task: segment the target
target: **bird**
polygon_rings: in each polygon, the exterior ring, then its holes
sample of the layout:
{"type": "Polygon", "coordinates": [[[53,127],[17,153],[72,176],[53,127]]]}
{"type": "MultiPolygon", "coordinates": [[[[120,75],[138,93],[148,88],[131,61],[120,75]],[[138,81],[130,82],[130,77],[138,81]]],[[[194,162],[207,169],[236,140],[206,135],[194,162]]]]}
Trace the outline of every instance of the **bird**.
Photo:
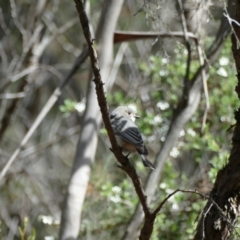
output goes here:
{"type": "Polygon", "coordinates": [[[137,151],[139,155],[140,155],[144,166],[149,168],[153,170],[155,169],[155,167],[150,161],[148,158],[148,151],[144,143],[139,129],[135,123],[136,118],[139,118],[133,110],[127,106],[119,106],[111,112],[110,116],[110,120],[112,128],[118,144],[123,150],[123,151],[131,153],[131,152],[135,152],[137,151]]]}

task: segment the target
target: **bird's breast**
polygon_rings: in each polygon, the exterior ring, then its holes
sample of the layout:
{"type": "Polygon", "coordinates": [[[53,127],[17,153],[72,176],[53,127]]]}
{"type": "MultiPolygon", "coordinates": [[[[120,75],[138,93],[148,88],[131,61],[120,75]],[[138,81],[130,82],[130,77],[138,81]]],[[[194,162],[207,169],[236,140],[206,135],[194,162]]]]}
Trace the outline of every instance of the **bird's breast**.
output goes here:
{"type": "Polygon", "coordinates": [[[121,138],[118,136],[116,136],[116,138],[118,145],[122,148],[123,148],[124,151],[131,152],[135,152],[136,150],[136,149],[133,144],[130,143],[125,141],[121,138]]]}

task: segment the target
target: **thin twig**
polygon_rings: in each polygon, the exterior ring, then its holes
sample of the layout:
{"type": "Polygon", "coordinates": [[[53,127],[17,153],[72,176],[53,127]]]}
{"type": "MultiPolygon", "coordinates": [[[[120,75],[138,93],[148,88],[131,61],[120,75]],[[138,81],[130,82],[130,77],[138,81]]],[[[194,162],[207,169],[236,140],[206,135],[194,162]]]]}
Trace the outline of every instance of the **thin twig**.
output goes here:
{"type": "MultiPolygon", "coordinates": [[[[226,38],[230,32],[230,28],[228,26],[224,26],[223,18],[221,22],[221,27],[219,28],[219,32],[216,37],[214,42],[213,42],[208,50],[207,57],[208,60],[205,61],[203,66],[200,66],[191,79],[191,89],[189,93],[189,98],[191,101],[186,102],[185,101],[183,105],[181,99],[176,109],[173,114],[173,120],[171,125],[169,129],[164,143],[156,159],[158,164],[155,171],[151,173],[147,181],[146,186],[146,191],[148,194],[149,200],[152,201],[154,194],[157,190],[158,183],[162,175],[162,172],[165,160],[166,160],[170,150],[174,144],[177,140],[177,133],[181,130],[192,115],[195,111],[198,103],[196,96],[200,95],[202,83],[201,73],[203,68],[206,72],[209,70],[209,66],[215,61],[218,54],[224,43],[226,38]]],[[[139,204],[135,212],[133,217],[129,224],[124,236],[127,239],[136,239],[136,233],[141,225],[143,221],[141,207],[140,209],[139,204]]]]}
{"type": "Polygon", "coordinates": [[[208,196],[201,193],[195,190],[179,190],[180,192],[185,193],[193,193],[198,195],[210,201],[217,209],[224,219],[225,220],[233,227],[234,227],[228,219],[224,212],[214,200],[211,196],[208,196]]]}
{"type": "Polygon", "coordinates": [[[17,8],[15,1],[16,0],[10,0],[11,11],[11,15],[14,22],[14,23],[21,33],[24,39],[25,36],[26,38],[26,31],[17,17],[18,15],[16,7],[17,8]]]}
{"type": "Polygon", "coordinates": [[[37,153],[45,149],[50,147],[58,142],[62,141],[63,139],[68,138],[73,135],[74,135],[80,131],[80,129],[79,125],[76,126],[71,128],[67,130],[64,134],[58,135],[56,135],[49,140],[41,143],[36,146],[33,146],[26,149],[21,152],[19,156],[20,159],[25,158],[29,156],[37,153]]]}
{"type": "MultiPolygon", "coordinates": [[[[3,39],[1,43],[0,41],[0,56],[2,60],[2,66],[1,70],[4,75],[7,70],[8,64],[8,60],[7,55],[4,49],[3,43],[3,39]]],[[[0,20],[1,22],[1,18],[0,20]]]]}
{"type": "Polygon", "coordinates": [[[185,76],[184,81],[184,87],[183,94],[184,98],[188,97],[188,95],[190,87],[189,77],[190,73],[191,59],[191,46],[188,35],[187,25],[185,17],[184,12],[182,1],[183,0],[178,0],[179,7],[180,9],[180,13],[182,25],[184,36],[186,46],[188,53],[187,64],[185,76]]]}
{"type": "Polygon", "coordinates": [[[24,96],[26,95],[25,92],[20,92],[16,93],[10,93],[0,94],[0,99],[13,99],[26,97],[24,96]]]}
{"type": "Polygon", "coordinates": [[[233,27],[233,23],[237,25],[238,26],[240,26],[240,23],[239,23],[235,20],[230,17],[226,9],[224,10],[227,12],[222,14],[227,18],[227,19],[229,23],[229,24],[231,27],[233,33],[237,41],[237,48],[239,48],[240,44],[240,40],[239,40],[237,35],[233,27]]]}
{"type": "MultiPolygon", "coordinates": [[[[207,77],[206,72],[204,68],[202,68],[201,71],[201,75],[203,84],[203,88],[205,97],[206,104],[205,107],[204,114],[202,122],[201,133],[205,132],[204,131],[205,126],[207,118],[207,115],[210,108],[209,98],[207,82],[207,77]]],[[[200,62],[200,66],[203,67],[204,65],[203,51],[202,50],[198,40],[196,42],[198,54],[199,62],[200,62]]]]}
{"type": "Polygon", "coordinates": [[[203,223],[203,228],[202,231],[203,229],[202,236],[204,240],[205,238],[205,219],[207,215],[211,209],[213,205],[212,203],[211,203],[208,209],[204,212],[203,213],[203,221],[202,219],[203,223]]]}
{"type": "MultiPolygon", "coordinates": [[[[0,135],[0,142],[2,138],[10,123],[11,117],[13,114],[18,104],[20,98],[14,98],[6,110],[4,114],[2,120],[1,118],[0,135]]],[[[24,80],[23,80],[17,90],[19,92],[23,92],[25,87],[27,84],[28,83],[24,80]]]]}
{"type": "Polygon", "coordinates": [[[51,72],[59,78],[62,79],[63,77],[60,71],[57,70],[53,67],[48,65],[40,64],[35,64],[37,65],[33,65],[25,69],[21,72],[11,77],[10,76],[10,80],[13,84],[13,82],[17,81],[27,75],[33,72],[38,69],[40,69],[47,70],[51,72]]]}
{"type": "Polygon", "coordinates": [[[55,90],[41,111],[38,115],[31,127],[26,134],[23,139],[20,143],[18,147],[12,155],[11,157],[6,163],[4,167],[0,173],[0,184],[11,165],[15,160],[23,148],[35,131],[45,117],[48,113],[57,100],[59,96],[60,96],[63,89],[77,70],[82,63],[84,62],[88,55],[88,52],[85,48],[82,53],[79,57],[75,62],[71,70],[70,70],[68,74],[62,82],[55,90]]]}
{"type": "MultiPolygon", "coordinates": [[[[78,125],[69,129],[62,134],[58,135],[60,134],[55,135],[50,139],[37,145],[32,146],[22,151],[21,152],[18,157],[18,159],[23,159],[30,156],[38,153],[43,150],[52,146],[57,143],[78,133],[79,133],[80,129],[79,125],[78,125]]],[[[6,152],[4,150],[0,149],[0,156],[4,157],[5,158],[9,158],[12,156],[6,152]]]]}
{"type": "Polygon", "coordinates": [[[61,29],[61,31],[59,31],[59,29],[56,25],[48,15],[47,14],[45,19],[44,17],[43,20],[51,33],[52,33],[53,36],[58,36],[56,39],[60,45],[61,45],[64,50],[72,54],[74,54],[74,56],[78,56],[80,52],[81,52],[79,48],[77,48],[70,43],[63,35],[64,31],[71,27],[79,21],[78,17],[76,17],[70,21],[69,20],[67,25],[65,25],[65,29],[61,29]],[[67,45],[66,43],[67,41],[67,45]],[[65,46],[66,45],[68,46],[65,46]]]}
{"type": "MultiPolygon", "coordinates": [[[[201,193],[196,190],[187,190],[177,189],[174,191],[165,198],[154,211],[152,214],[158,215],[157,214],[161,209],[165,203],[166,203],[168,199],[174,195],[179,192],[186,193],[196,194],[200,196],[205,199],[209,200],[211,203],[211,205],[215,206],[219,212],[220,214],[227,223],[234,229],[236,229],[235,228],[229,220],[225,213],[224,212],[221,208],[214,200],[211,196],[208,196],[201,193]]],[[[209,209],[203,213],[204,217],[204,219],[206,218],[207,214],[209,211],[209,209]]],[[[240,235],[237,232],[238,236],[240,235]]]]}
{"type": "Polygon", "coordinates": [[[180,189],[177,189],[174,191],[165,198],[154,211],[153,214],[156,215],[159,213],[163,206],[167,201],[167,200],[177,193],[178,191],[179,193],[180,189]]]}
{"type": "Polygon", "coordinates": [[[120,65],[122,62],[123,57],[128,46],[128,43],[122,43],[121,46],[120,46],[115,58],[111,71],[108,78],[107,84],[108,90],[111,90],[112,87],[116,78],[120,65]]]}
{"type": "Polygon", "coordinates": [[[0,25],[2,29],[3,30],[5,35],[9,35],[11,32],[7,25],[5,21],[4,16],[5,12],[3,15],[3,11],[1,7],[0,8],[0,25]]]}
{"type": "Polygon", "coordinates": [[[107,103],[103,86],[104,84],[101,78],[100,71],[98,63],[96,50],[95,50],[93,42],[90,31],[88,18],[84,9],[84,6],[81,0],[75,0],[76,6],[79,16],[83,31],[88,46],[89,52],[89,56],[91,61],[94,77],[94,81],[96,88],[97,97],[99,105],[102,115],[103,121],[109,137],[111,144],[113,153],[123,169],[131,179],[144,211],[145,215],[148,215],[150,212],[148,208],[147,199],[146,195],[145,195],[141,181],[136,172],[135,168],[131,164],[127,158],[123,156],[121,149],[117,144],[110,122],[107,103]]]}

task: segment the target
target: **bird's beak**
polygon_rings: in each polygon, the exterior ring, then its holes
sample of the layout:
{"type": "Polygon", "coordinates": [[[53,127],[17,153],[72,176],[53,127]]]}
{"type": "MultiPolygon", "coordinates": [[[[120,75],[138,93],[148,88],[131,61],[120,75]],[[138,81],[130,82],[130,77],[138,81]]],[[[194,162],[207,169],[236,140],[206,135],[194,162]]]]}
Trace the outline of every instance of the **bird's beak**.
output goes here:
{"type": "Polygon", "coordinates": [[[136,115],[133,116],[137,119],[141,117],[137,115],[136,115]]]}

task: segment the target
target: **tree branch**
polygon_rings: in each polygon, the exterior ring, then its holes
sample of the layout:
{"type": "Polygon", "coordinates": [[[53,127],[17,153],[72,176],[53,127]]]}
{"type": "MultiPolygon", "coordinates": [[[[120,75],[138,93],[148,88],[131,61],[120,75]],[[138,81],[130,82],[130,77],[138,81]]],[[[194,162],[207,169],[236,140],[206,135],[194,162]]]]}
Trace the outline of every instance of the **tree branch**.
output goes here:
{"type": "Polygon", "coordinates": [[[117,144],[110,122],[108,108],[103,86],[104,84],[101,78],[100,70],[98,65],[97,54],[93,42],[90,31],[88,19],[84,7],[82,0],[75,0],[76,6],[78,12],[84,35],[85,36],[89,51],[89,55],[91,62],[93,72],[94,76],[94,80],[98,102],[102,115],[103,121],[109,137],[111,144],[113,153],[118,161],[121,165],[121,167],[131,179],[142,206],[145,216],[145,225],[152,227],[143,228],[143,231],[139,239],[145,239],[145,240],[150,239],[145,237],[141,238],[141,236],[150,236],[152,232],[153,226],[152,215],[149,209],[147,202],[147,198],[144,192],[143,187],[141,181],[136,172],[135,168],[132,166],[127,157],[124,156],[121,149],[117,144]]]}
{"type": "Polygon", "coordinates": [[[35,131],[41,123],[42,121],[48,113],[55,103],[60,95],[61,95],[63,89],[67,84],[70,80],[73,75],[77,70],[82,63],[84,62],[88,55],[88,50],[84,49],[80,56],[77,58],[72,68],[69,72],[68,74],[63,80],[59,86],[58,86],[50,97],[45,105],[26,134],[20,143],[18,147],[14,152],[3,168],[0,173],[0,183],[1,183],[5,175],[12,164],[16,159],[21,151],[24,147],[35,131]]]}
{"type": "MultiPolygon", "coordinates": [[[[204,209],[204,213],[198,223],[196,234],[194,239],[197,240],[202,238],[207,239],[230,239],[237,219],[240,215],[239,207],[240,205],[240,198],[239,194],[240,188],[239,181],[240,183],[239,168],[240,144],[240,109],[235,110],[235,115],[236,125],[235,123],[232,139],[232,147],[228,163],[218,172],[214,186],[210,194],[210,196],[216,204],[215,206],[209,199],[204,209]],[[218,210],[222,208],[222,213],[218,210]]],[[[232,36],[232,50],[235,61],[237,72],[238,83],[235,89],[240,100],[240,53],[239,47],[240,31],[239,23],[240,21],[240,1],[232,1],[231,4],[235,3],[236,11],[235,20],[229,22],[234,30],[232,36]]]]}
{"type": "MultiPolygon", "coordinates": [[[[221,25],[215,40],[212,44],[207,53],[207,59],[202,66],[201,65],[192,78],[190,82],[191,85],[189,93],[188,102],[181,98],[179,100],[177,108],[173,111],[173,117],[168,131],[164,142],[162,145],[155,162],[156,170],[151,173],[146,183],[145,190],[148,196],[148,201],[151,202],[155,193],[157,189],[158,184],[161,178],[164,165],[168,158],[169,153],[175,144],[179,136],[180,132],[192,116],[196,110],[200,100],[202,85],[202,80],[201,76],[203,71],[208,72],[210,64],[214,62],[220,51],[226,38],[230,32],[230,27],[224,23],[226,23],[225,18],[222,18],[221,25]]],[[[122,238],[124,240],[130,240],[135,239],[138,234],[139,229],[142,224],[143,220],[141,207],[138,205],[133,216],[130,221],[126,230],[122,238]]]]}
{"type": "Polygon", "coordinates": [[[188,100],[189,91],[190,87],[189,78],[190,73],[191,59],[191,46],[188,35],[187,33],[188,33],[187,25],[186,20],[184,15],[184,11],[183,7],[182,0],[178,0],[178,4],[180,9],[180,13],[182,25],[184,36],[185,44],[188,52],[187,63],[186,71],[184,79],[184,83],[183,96],[184,99],[188,100]]]}
{"type": "Polygon", "coordinates": [[[198,37],[194,34],[190,32],[182,33],[184,32],[142,32],[130,31],[132,32],[126,31],[115,31],[114,36],[114,43],[118,43],[128,41],[144,39],[150,39],[159,37],[164,38],[184,38],[184,36],[186,36],[194,40],[198,39],[198,37]]]}

